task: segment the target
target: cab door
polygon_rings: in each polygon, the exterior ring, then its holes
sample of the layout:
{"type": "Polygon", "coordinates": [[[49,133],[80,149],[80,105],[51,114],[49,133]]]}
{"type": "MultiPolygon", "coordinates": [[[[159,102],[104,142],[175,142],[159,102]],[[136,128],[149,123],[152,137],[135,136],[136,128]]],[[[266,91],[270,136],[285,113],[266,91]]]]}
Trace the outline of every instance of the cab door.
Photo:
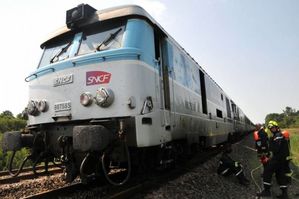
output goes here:
{"type": "Polygon", "coordinates": [[[162,116],[161,125],[166,128],[164,129],[170,131],[171,129],[175,127],[175,112],[174,89],[174,84],[172,76],[173,76],[172,64],[171,59],[172,61],[172,49],[165,37],[160,36],[156,35],[155,39],[156,53],[156,57],[158,61],[157,63],[159,68],[159,75],[160,93],[161,107],[162,111],[161,112],[161,118],[162,116]]]}

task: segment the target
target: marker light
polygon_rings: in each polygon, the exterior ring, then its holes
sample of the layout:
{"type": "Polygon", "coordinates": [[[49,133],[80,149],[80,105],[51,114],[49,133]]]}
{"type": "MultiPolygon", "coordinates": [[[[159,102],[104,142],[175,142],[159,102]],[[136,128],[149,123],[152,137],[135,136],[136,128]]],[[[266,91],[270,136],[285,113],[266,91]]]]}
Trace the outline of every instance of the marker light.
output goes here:
{"type": "Polygon", "coordinates": [[[88,92],[84,92],[86,93],[82,93],[80,96],[80,103],[84,106],[88,106],[92,103],[93,99],[92,95],[88,92]]]}
{"type": "Polygon", "coordinates": [[[111,105],[113,103],[114,99],[114,95],[112,90],[107,88],[100,87],[97,91],[96,94],[95,98],[96,104],[102,107],[107,107],[111,105]]]}
{"type": "Polygon", "coordinates": [[[48,109],[48,104],[46,100],[41,100],[37,103],[37,107],[38,111],[42,112],[46,112],[48,109]]]}
{"type": "Polygon", "coordinates": [[[30,115],[35,116],[39,114],[39,112],[37,106],[37,102],[33,100],[31,100],[28,102],[27,109],[27,113],[30,115]]]}

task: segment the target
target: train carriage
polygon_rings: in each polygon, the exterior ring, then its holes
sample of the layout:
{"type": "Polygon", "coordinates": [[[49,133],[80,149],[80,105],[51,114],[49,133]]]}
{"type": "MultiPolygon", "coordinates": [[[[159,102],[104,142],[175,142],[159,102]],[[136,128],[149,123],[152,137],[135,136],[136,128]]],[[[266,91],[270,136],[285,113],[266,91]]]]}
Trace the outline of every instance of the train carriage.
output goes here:
{"type": "Polygon", "coordinates": [[[4,149],[15,151],[23,147],[30,147],[32,152],[30,158],[36,163],[58,159],[65,165],[66,178],[70,181],[79,174],[83,179],[93,174],[99,174],[97,165],[101,165],[105,175],[109,180],[106,162],[126,162],[126,170],[131,170],[134,159],[142,159],[133,154],[149,149],[150,157],[155,155],[155,163],[165,166],[174,162],[175,155],[181,148],[192,146],[205,147],[218,144],[230,139],[232,135],[246,132],[252,130],[252,123],[234,102],[187,52],[143,9],[137,6],[124,6],[98,11],[85,3],[67,11],[66,26],[60,29],[51,37],[40,46],[44,52],[36,70],[25,79],[29,84],[29,102],[27,108],[29,118],[26,132],[6,132],[4,138],[4,149]],[[99,162],[94,166],[87,165],[90,160],[99,162]],[[164,154],[172,154],[167,156],[156,154],[156,152],[164,154]]]}

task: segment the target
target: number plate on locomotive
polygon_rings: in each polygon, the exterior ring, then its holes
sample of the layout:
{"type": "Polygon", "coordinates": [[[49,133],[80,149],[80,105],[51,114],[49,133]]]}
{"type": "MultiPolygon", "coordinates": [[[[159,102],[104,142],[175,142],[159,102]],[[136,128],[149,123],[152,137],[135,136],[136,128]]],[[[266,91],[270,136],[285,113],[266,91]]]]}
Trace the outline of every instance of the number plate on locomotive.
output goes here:
{"type": "Polygon", "coordinates": [[[53,86],[55,87],[64,85],[73,83],[73,74],[68,74],[70,75],[67,75],[55,78],[53,82],[53,86]]]}
{"type": "Polygon", "coordinates": [[[71,110],[71,102],[69,101],[65,101],[67,102],[63,102],[55,103],[54,106],[54,111],[57,112],[63,111],[67,111],[71,110]]]}

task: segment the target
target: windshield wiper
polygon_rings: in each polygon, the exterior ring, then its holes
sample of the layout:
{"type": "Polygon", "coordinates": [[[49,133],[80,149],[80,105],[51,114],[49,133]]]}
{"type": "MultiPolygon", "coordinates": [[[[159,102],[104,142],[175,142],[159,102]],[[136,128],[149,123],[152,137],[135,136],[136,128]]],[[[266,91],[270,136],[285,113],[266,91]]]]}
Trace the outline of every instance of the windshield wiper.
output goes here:
{"type": "Polygon", "coordinates": [[[108,44],[115,39],[117,35],[121,32],[122,28],[119,28],[118,30],[113,33],[110,34],[109,37],[108,37],[97,46],[96,50],[98,51],[102,50],[100,49],[102,46],[103,45],[107,46],[107,44],[108,44]]]}
{"type": "Polygon", "coordinates": [[[54,62],[58,61],[59,56],[60,56],[67,51],[70,46],[71,46],[72,42],[72,41],[68,43],[65,47],[61,48],[61,49],[52,59],[51,57],[50,63],[54,63],[54,62]]]}

